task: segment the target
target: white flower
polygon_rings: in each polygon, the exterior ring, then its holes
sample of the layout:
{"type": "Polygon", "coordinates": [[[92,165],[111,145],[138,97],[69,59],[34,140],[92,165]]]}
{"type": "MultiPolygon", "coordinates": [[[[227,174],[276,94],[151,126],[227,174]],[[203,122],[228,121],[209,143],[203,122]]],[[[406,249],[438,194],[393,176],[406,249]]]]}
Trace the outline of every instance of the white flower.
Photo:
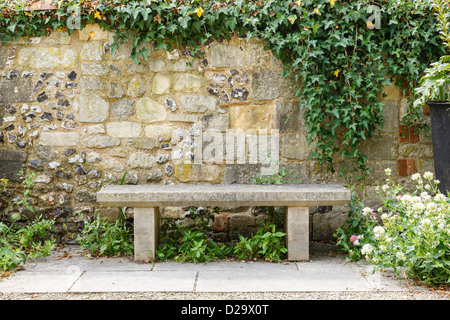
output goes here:
{"type": "Polygon", "coordinates": [[[423,176],[425,179],[429,180],[433,179],[433,173],[429,172],[425,172],[423,176]]]}
{"type": "Polygon", "coordinates": [[[385,171],[386,175],[390,176],[391,174],[391,169],[390,168],[386,168],[385,171]]]}
{"type": "Polygon", "coordinates": [[[388,219],[389,218],[388,214],[384,213],[386,214],[382,214],[381,217],[381,219],[384,221],[388,219]]]}
{"type": "Polygon", "coordinates": [[[434,180],[434,182],[436,185],[440,183],[440,180],[434,180]]]}
{"type": "Polygon", "coordinates": [[[425,218],[421,220],[421,225],[424,227],[426,227],[430,225],[431,224],[431,220],[427,218],[425,218]]]}
{"type": "Polygon", "coordinates": [[[396,253],[396,257],[401,260],[404,260],[405,258],[405,256],[403,252],[400,251],[396,253]]]}
{"type": "Polygon", "coordinates": [[[446,200],[446,196],[442,194],[438,193],[440,194],[437,194],[434,198],[435,201],[440,202],[445,202],[446,200]]]}
{"type": "Polygon", "coordinates": [[[413,206],[413,210],[416,211],[421,211],[425,210],[425,205],[422,203],[415,203],[413,206]]]}
{"type": "Polygon", "coordinates": [[[385,245],[380,245],[380,249],[384,251],[388,249],[387,248],[385,245]]]}
{"type": "Polygon", "coordinates": [[[366,244],[362,247],[361,252],[364,255],[369,255],[373,250],[373,246],[370,244],[366,244]]]}
{"type": "Polygon", "coordinates": [[[418,181],[421,177],[419,173],[416,173],[412,175],[411,178],[413,181],[418,181]]]}
{"type": "Polygon", "coordinates": [[[382,190],[385,192],[389,189],[389,185],[386,184],[382,186],[382,190]]]}
{"type": "Polygon", "coordinates": [[[385,232],[385,229],[383,227],[379,226],[375,226],[373,230],[374,234],[376,239],[379,240],[385,232]]]}
{"type": "Polygon", "coordinates": [[[369,215],[371,214],[373,210],[371,208],[367,207],[365,207],[362,211],[362,212],[364,216],[369,215]]]}

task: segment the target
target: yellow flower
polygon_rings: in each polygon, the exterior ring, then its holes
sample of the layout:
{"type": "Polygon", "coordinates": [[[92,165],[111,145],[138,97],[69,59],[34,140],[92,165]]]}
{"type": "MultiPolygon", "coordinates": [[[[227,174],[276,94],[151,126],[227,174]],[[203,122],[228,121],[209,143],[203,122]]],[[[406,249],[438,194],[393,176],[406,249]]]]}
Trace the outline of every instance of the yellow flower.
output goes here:
{"type": "Polygon", "coordinates": [[[298,0],[297,2],[296,0],[296,4],[300,7],[302,4],[302,0],[298,0]]]}
{"type": "Polygon", "coordinates": [[[374,29],[374,24],[370,21],[368,20],[366,23],[368,29],[374,29]]]}
{"type": "Polygon", "coordinates": [[[60,26],[56,28],[56,31],[58,32],[62,32],[65,30],[60,26]]]}
{"type": "Polygon", "coordinates": [[[314,8],[313,13],[314,14],[322,15],[321,14],[321,13],[319,9],[321,6],[320,6],[316,8],[314,8]]]}
{"type": "Polygon", "coordinates": [[[199,18],[201,17],[204,11],[201,7],[197,9],[196,8],[195,12],[199,18]]]}
{"type": "Polygon", "coordinates": [[[334,5],[336,1],[337,0],[330,0],[330,3],[331,7],[334,7],[334,5]]]}
{"type": "Polygon", "coordinates": [[[101,19],[101,15],[100,12],[97,11],[94,16],[94,18],[99,19],[101,19]]]}
{"type": "Polygon", "coordinates": [[[95,36],[95,32],[93,31],[92,30],[89,34],[89,38],[94,38],[95,36]]]}
{"type": "Polygon", "coordinates": [[[340,70],[338,69],[334,71],[333,75],[336,77],[338,77],[338,76],[340,72],[340,70]]]}
{"type": "Polygon", "coordinates": [[[296,19],[296,17],[295,16],[291,16],[287,19],[289,20],[291,24],[295,24],[294,23],[296,19]]]}

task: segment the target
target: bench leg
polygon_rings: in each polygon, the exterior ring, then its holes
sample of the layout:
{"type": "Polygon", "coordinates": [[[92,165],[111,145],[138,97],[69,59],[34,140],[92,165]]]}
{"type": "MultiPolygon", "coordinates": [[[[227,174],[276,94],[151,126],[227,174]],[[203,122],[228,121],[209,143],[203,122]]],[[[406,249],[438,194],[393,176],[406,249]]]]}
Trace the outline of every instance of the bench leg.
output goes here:
{"type": "Polygon", "coordinates": [[[286,219],[285,227],[286,229],[286,244],[288,251],[288,260],[293,261],[302,261],[309,260],[309,207],[287,207],[285,219],[286,219]]]}
{"type": "Polygon", "coordinates": [[[134,259],[137,261],[143,261],[147,259],[155,258],[155,253],[158,240],[159,232],[159,207],[153,208],[134,208],[134,259]]]}

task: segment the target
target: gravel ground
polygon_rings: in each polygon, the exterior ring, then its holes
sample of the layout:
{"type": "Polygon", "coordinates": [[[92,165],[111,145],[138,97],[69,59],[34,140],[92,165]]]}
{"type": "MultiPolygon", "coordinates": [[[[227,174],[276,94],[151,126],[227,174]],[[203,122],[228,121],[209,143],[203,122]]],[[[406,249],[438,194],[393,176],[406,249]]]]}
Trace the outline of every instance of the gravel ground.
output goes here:
{"type": "Polygon", "coordinates": [[[420,290],[415,288],[408,292],[276,292],[254,293],[250,292],[246,293],[181,293],[173,292],[169,293],[165,292],[151,293],[146,292],[126,293],[35,293],[31,294],[17,293],[0,293],[0,300],[450,300],[450,293],[447,291],[431,291],[427,289],[420,290]]]}

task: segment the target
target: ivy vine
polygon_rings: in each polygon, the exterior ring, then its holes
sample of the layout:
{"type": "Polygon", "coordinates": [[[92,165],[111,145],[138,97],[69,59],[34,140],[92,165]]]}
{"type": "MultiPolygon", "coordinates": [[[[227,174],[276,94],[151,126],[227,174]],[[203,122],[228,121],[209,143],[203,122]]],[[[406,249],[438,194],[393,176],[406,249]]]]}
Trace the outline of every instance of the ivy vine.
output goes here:
{"type": "Polygon", "coordinates": [[[227,1],[211,0],[169,0],[165,1],[147,0],[138,1],[120,0],[53,0],[53,5],[58,9],[50,11],[29,11],[24,9],[34,0],[16,0],[0,5],[0,40],[5,41],[21,36],[41,36],[53,30],[68,30],[70,34],[74,29],[67,29],[67,21],[74,18],[74,11],[80,18],[81,30],[87,23],[97,23],[104,29],[116,32],[114,42],[111,47],[113,51],[129,40],[133,41],[132,58],[137,62],[141,59],[147,59],[150,43],[153,48],[171,50],[177,46],[190,47],[195,56],[201,56],[201,47],[214,39],[230,39],[233,34],[246,39],[255,37],[264,40],[266,45],[285,65],[283,75],[293,80],[308,129],[307,138],[316,147],[309,158],[328,165],[333,172],[336,161],[345,160],[354,174],[363,177],[369,173],[366,156],[359,149],[362,142],[378,134],[383,125],[383,87],[395,83],[409,99],[408,113],[402,120],[404,124],[426,128],[422,120],[422,109],[413,107],[415,89],[423,71],[444,53],[432,7],[431,0],[380,0],[376,1],[364,0],[231,0],[227,1]]]}

